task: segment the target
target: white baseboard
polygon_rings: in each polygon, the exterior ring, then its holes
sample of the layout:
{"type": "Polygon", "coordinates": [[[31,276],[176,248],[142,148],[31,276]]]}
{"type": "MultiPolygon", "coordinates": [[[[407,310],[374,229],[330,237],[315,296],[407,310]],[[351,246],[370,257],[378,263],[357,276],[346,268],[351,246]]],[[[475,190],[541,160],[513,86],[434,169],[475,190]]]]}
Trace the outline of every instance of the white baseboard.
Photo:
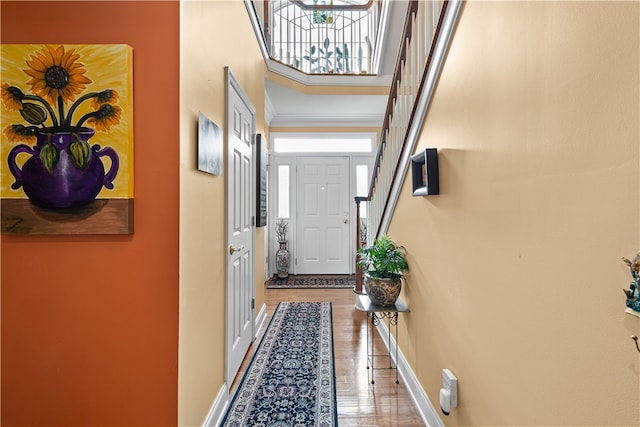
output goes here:
{"type": "Polygon", "coordinates": [[[224,383],[216,398],[211,407],[203,425],[205,427],[214,427],[219,426],[221,422],[226,410],[227,406],[229,403],[229,391],[228,387],[226,383],[224,383]]]}
{"type": "MultiPolygon", "coordinates": [[[[444,424],[439,415],[438,411],[433,405],[418,380],[401,351],[398,349],[398,360],[393,360],[398,368],[398,371],[412,399],[416,405],[423,421],[429,427],[444,427],[444,424]]],[[[388,351],[396,345],[395,339],[389,332],[387,325],[383,322],[379,322],[377,326],[378,332],[382,340],[388,351]]],[[[394,351],[390,351],[392,361],[395,357],[394,351]]]]}
{"type": "MultiPolygon", "coordinates": [[[[227,408],[230,403],[230,398],[228,385],[224,383],[211,407],[202,427],[217,427],[221,422],[227,408]]],[[[267,314],[266,304],[263,304],[256,317],[254,328],[256,338],[261,328],[266,320],[267,314]]]]}
{"type": "Polygon", "coordinates": [[[266,304],[263,303],[262,307],[261,307],[257,316],[256,317],[254,325],[254,332],[255,334],[254,339],[257,339],[259,333],[266,320],[267,316],[267,311],[266,304]]]}

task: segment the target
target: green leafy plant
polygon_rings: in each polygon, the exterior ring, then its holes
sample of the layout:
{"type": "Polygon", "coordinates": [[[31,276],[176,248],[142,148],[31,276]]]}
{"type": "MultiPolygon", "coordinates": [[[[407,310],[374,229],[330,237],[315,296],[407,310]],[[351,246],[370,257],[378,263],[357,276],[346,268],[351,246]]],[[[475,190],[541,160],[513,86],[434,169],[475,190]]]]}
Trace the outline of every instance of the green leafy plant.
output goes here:
{"type": "Polygon", "coordinates": [[[399,279],[404,276],[404,271],[408,271],[408,265],[405,258],[406,252],[405,248],[396,244],[386,235],[382,235],[375,240],[374,245],[359,248],[357,254],[357,263],[370,276],[376,278],[386,278],[399,279]]]}

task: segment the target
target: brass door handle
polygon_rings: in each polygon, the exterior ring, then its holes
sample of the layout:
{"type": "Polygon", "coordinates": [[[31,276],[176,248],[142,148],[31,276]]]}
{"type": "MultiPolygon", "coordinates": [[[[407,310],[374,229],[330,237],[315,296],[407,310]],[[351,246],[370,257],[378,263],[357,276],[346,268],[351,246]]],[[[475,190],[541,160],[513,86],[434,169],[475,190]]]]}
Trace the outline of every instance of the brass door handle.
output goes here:
{"type": "Polygon", "coordinates": [[[236,252],[238,251],[242,251],[244,249],[244,245],[243,244],[240,248],[236,248],[232,246],[234,245],[230,245],[229,250],[229,254],[232,255],[236,252]]]}

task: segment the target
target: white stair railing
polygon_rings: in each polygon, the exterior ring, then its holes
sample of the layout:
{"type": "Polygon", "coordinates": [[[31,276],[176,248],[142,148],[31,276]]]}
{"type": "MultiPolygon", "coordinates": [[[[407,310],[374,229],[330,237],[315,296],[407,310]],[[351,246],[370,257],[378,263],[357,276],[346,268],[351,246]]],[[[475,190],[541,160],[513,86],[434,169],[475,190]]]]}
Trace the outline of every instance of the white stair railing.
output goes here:
{"type": "Polygon", "coordinates": [[[462,0],[453,0],[447,1],[432,0],[428,1],[411,1],[408,8],[405,26],[386,112],[371,179],[368,198],[368,238],[373,239],[381,234],[386,233],[410,160],[443,64],[444,60],[462,5],[462,0]]]}

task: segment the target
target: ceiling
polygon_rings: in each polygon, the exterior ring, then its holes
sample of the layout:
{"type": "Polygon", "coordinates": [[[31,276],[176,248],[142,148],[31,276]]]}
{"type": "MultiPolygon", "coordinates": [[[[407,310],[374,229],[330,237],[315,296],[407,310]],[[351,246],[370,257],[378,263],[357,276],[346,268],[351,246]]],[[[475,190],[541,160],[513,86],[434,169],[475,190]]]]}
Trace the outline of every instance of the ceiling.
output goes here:
{"type": "MultiPolygon", "coordinates": [[[[381,126],[389,95],[328,95],[306,94],[291,88],[266,80],[265,85],[265,104],[266,118],[272,127],[311,127],[352,126],[375,127],[381,126]]],[[[317,75],[309,76],[296,72],[299,76],[292,75],[291,67],[280,67],[272,61],[269,68],[273,72],[284,75],[306,85],[331,86],[389,86],[393,74],[406,14],[408,1],[403,0],[386,0],[389,4],[386,24],[383,30],[383,42],[381,59],[378,76],[317,75]]]]}
{"type": "Polygon", "coordinates": [[[267,106],[268,115],[267,119],[272,127],[319,127],[342,126],[364,126],[368,127],[381,126],[388,96],[384,95],[312,95],[306,94],[266,80],[265,87],[271,106],[267,106]]]}

